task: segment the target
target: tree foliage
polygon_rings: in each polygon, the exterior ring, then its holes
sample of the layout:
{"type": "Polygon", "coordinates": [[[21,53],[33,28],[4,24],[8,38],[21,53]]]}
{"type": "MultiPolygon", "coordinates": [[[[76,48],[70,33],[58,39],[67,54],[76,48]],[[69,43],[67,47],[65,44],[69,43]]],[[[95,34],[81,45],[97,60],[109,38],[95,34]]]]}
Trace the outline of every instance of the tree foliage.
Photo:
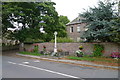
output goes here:
{"type": "Polygon", "coordinates": [[[59,17],[59,21],[65,25],[71,21],[67,18],[67,16],[60,15],[59,17]]]}
{"type": "MultiPolygon", "coordinates": [[[[112,41],[110,37],[113,36],[113,26],[116,26],[117,24],[114,19],[117,18],[118,18],[118,17],[115,12],[114,13],[113,6],[116,4],[114,3],[110,3],[104,4],[103,2],[99,2],[98,7],[91,8],[82,14],[81,13],[82,18],[83,16],[84,18],[83,22],[87,23],[86,29],[87,27],[88,29],[83,36],[83,38],[86,38],[88,42],[89,41],[98,41],[107,42],[105,41],[109,42],[112,41]]],[[[116,28],[118,28],[117,26],[116,28]]]]}
{"type": "Polygon", "coordinates": [[[67,35],[66,24],[70,22],[68,18],[66,17],[68,16],[64,16],[60,15],[59,18],[59,23],[60,25],[58,26],[62,26],[61,27],[60,31],[61,30],[58,34],[59,37],[67,37],[67,35]]]}
{"type": "Polygon", "coordinates": [[[115,19],[114,20],[116,24],[115,23],[112,27],[111,35],[112,34],[110,37],[111,41],[114,42],[120,42],[120,17],[119,17],[115,19]]]}
{"type": "Polygon", "coordinates": [[[53,2],[39,2],[41,3],[35,2],[10,2],[8,3],[6,2],[2,4],[2,18],[3,16],[2,21],[2,29],[3,35],[6,35],[6,33],[8,30],[8,28],[13,28],[17,29],[15,31],[10,33],[10,37],[11,37],[20,41],[20,42],[24,42],[27,38],[36,39],[41,39],[45,41],[50,41],[54,36],[53,32],[54,33],[56,30],[59,34],[57,34],[61,37],[63,36],[59,33],[63,34],[62,33],[64,34],[65,33],[65,29],[63,25],[60,24],[63,24],[59,21],[59,17],[57,12],[56,11],[54,5],[56,4],[53,2]],[[42,27],[44,27],[45,34],[44,34],[39,31],[40,27],[44,26],[42,27]],[[14,23],[16,22],[18,23],[17,27],[19,28],[15,28],[14,23]],[[23,26],[19,26],[20,22],[22,25],[23,26]]]}

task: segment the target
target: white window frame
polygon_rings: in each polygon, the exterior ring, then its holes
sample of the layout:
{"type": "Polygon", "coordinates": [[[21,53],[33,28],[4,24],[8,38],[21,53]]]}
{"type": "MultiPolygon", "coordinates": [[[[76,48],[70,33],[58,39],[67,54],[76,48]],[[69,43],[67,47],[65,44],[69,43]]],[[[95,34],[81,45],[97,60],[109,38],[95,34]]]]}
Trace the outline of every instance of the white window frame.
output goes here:
{"type": "Polygon", "coordinates": [[[80,26],[77,26],[77,32],[78,32],[82,31],[80,30],[80,26]]]}
{"type": "Polygon", "coordinates": [[[78,42],[82,39],[80,37],[77,37],[77,42],[78,42]]]}

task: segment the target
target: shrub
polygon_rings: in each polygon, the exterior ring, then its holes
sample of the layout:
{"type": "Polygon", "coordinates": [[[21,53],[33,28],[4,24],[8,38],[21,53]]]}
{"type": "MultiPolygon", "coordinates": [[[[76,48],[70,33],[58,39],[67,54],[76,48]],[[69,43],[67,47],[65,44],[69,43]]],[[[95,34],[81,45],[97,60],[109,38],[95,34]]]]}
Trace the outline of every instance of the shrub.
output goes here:
{"type": "Polygon", "coordinates": [[[33,52],[38,53],[39,52],[39,48],[38,44],[34,44],[34,47],[33,52]]]}
{"type": "Polygon", "coordinates": [[[104,47],[104,46],[99,44],[95,44],[94,46],[94,50],[92,55],[95,57],[102,56],[103,55],[102,51],[103,53],[104,47]]]}
{"type": "MultiPolygon", "coordinates": [[[[74,42],[72,39],[65,37],[66,38],[58,37],[57,40],[57,42],[61,43],[70,42],[74,42]]],[[[53,39],[49,42],[55,42],[55,40],[53,39]]]]}
{"type": "Polygon", "coordinates": [[[83,48],[82,44],[80,47],[79,45],[79,49],[82,50],[83,48]]]}
{"type": "Polygon", "coordinates": [[[40,43],[45,42],[43,40],[39,39],[34,39],[28,38],[23,42],[26,43],[40,43]]]}
{"type": "Polygon", "coordinates": [[[120,52],[112,52],[110,56],[113,58],[120,58],[120,52]]]}
{"type": "Polygon", "coordinates": [[[63,52],[63,50],[61,49],[56,50],[59,52],[63,52]]]}
{"type": "Polygon", "coordinates": [[[44,44],[43,49],[43,51],[46,52],[46,46],[44,44]]]}
{"type": "Polygon", "coordinates": [[[80,50],[78,50],[77,52],[76,50],[77,57],[83,57],[84,53],[80,50]]]}

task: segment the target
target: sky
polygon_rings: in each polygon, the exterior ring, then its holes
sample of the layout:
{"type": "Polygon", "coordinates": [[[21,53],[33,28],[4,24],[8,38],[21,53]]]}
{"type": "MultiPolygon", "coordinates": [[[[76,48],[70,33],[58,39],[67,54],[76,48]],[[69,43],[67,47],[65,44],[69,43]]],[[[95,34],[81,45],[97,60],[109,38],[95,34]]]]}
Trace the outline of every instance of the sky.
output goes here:
{"type": "Polygon", "coordinates": [[[96,6],[99,0],[50,0],[56,3],[55,7],[57,12],[58,12],[59,15],[67,16],[70,21],[74,20],[79,14],[80,13],[84,12],[86,10],[90,7],[92,7],[96,6]]]}
{"type": "MultiPolygon", "coordinates": [[[[74,20],[79,14],[80,13],[84,11],[85,8],[86,10],[89,6],[92,7],[90,6],[94,7],[92,6],[97,5],[98,0],[50,0],[56,3],[55,7],[57,12],[58,12],[59,15],[67,16],[70,21],[74,20]]],[[[15,29],[9,28],[7,29],[10,30],[14,30],[19,29],[21,28],[18,28],[18,24],[16,23],[14,23],[14,25],[16,28],[15,29]]],[[[19,26],[22,26],[21,23],[19,26]]],[[[41,31],[43,31],[42,28],[41,31]]]]}

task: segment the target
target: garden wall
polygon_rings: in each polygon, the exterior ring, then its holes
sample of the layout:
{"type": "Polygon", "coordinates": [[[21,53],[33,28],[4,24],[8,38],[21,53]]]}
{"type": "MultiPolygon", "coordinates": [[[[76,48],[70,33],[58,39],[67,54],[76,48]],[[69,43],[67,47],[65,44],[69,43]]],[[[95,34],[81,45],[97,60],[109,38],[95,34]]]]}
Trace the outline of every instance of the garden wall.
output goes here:
{"type": "Polygon", "coordinates": [[[2,46],[2,51],[6,51],[13,50],[19,50],[19,45],[14,45],[12,46],[2,46]]]}
{"type": "MultiPolygon", "coordinates": [[[[75,51],[79,49],[77,48],[81,45],[84,47],[83,50],[84,53],[87,54],[91,54],[93,51],[94,44],[99,44],[97,43],[57,43],[57,49],[62,49],[64,51],[69,51],[70,56],[71,55],[74,55],[75,51]]],[[[98,43],[101,44],[104,46],[104,54],[102,55],[107,56],[108,56],[113,52],[120,52],[119,49],[120,49],[120,45],[115,43],[98,43]]],[[[46,46],[47,51],[53,51],[54,49],[54,43],[37,43],[39,46],[39,51],[43,51],[43,46],[46,46]]],[[[32,44],[30,45],[31,44],[27,45],[29,44],[25,44],[25,49],[28,50],[33,49],[34,48],[32,44]]]]}

